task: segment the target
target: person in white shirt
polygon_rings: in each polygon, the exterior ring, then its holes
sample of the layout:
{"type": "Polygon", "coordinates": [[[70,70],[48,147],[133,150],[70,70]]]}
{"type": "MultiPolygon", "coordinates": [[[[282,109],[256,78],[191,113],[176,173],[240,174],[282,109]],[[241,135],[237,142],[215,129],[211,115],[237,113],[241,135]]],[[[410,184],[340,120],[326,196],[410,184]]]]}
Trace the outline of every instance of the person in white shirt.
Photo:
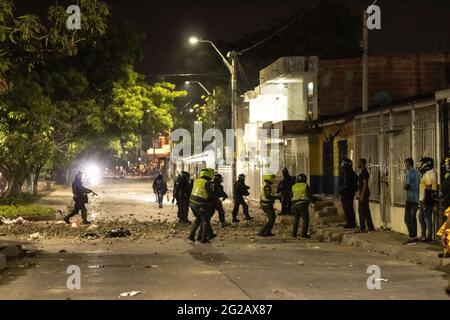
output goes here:
{"type": "Polygon", "coordinates": [[[427,157],[420,160],[418,164],[418,169],[421,173],[420,192],[420,207],[419,220],[421,227],[421,232],[422,234],[421,241],[428,242],[433,242],[433,209],[435,205],[435,195],[437,188],[437,180],[436,173],[434,169],[434,160],[427,157]]]}

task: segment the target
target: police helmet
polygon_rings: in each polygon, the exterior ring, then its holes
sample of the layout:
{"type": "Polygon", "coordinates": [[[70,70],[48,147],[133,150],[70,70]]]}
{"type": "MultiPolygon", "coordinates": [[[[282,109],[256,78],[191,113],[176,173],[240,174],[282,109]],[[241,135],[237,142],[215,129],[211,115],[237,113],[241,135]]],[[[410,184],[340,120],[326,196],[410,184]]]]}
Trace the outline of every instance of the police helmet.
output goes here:
{"type": "Polygon", "coordinates": [[[275,180],[276,176],[273,174],[267,174],[263,176],[264,181],[267,181],[273,183],[275,180]]]}
{"type": "Polygon", "coordinates": [[[246,178],[247,177],[243,174],[240,174],[238,177],[239,180],[245,180],[246,178]]]}
{"type": "Polygon", "coordinates": [[[434,169],[434,161],[433,159],[429,157],[424,157],[426,158],[422,158],[418,163],[418,170],[422,173],[424,173],[430,170],[434,169]]]}
{"type": "Polygon", "coordinates": [[[307,178],[305,174],[300,174],[299,176],[298,174],[297,181],[299,183],[305,183],[307,182],[307,178]]]}
{"type": "Polygon", "coordinates": [[[223,181],[223,176],[221,174],[217,173],[216,175],[215,173],[215,177],[214,180],[220,183],[224,182],[223,181]]]}
{"type": "Polygon", "coordinates": [[[446,157],[444,161],[444,163],[446,171],[450,172],[450,152],[446,157]]]}
{"type": "Polygon", "coordinates": [[[282,175],[285,176],[289,176],[289,172],[287,168],[282,168],[282,175]]]}
{"type": "Polygon", "coordinates": [[[200,172],[200,178],[203,178],[211,180],[214,178],[214,169],[206,168],[207,169],[202,169],[200,172]]]}

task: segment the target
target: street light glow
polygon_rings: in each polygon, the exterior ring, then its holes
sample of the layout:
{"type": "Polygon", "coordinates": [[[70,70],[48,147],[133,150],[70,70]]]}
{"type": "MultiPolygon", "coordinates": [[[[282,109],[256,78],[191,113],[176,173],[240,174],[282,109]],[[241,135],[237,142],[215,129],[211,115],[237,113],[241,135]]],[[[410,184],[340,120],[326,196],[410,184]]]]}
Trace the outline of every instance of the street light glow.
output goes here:
{"type": "Polygon", "coordinates": [[[189,43],[192,45],[197,45],[199,41],[200,40],[196,37],[192,37],[189,39],[189,43]]]}
{"type": "Polygon", "coordinates": [[[190,85],[190,81],[185,81],[185,83],[186,85],[190,85]]]}

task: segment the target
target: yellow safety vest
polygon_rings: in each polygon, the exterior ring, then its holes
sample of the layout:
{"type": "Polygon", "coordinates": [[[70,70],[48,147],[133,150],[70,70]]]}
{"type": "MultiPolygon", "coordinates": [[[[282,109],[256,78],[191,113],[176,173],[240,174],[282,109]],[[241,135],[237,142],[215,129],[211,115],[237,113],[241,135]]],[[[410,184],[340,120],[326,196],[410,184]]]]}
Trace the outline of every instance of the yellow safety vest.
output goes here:
{"type": "MultiPolygon", "coordinates": [[[[450,243],[450,230],[445,229],[446,223],[444,223],[436,234],[440,237],[447,237],[447,243],[450,243]]],[[[450,215],[450,207],[444,212],[444,216],[447,217],[450,215]]],[[[448,246],[443,248],[444,250],[444,254],[450,253],[449,252],[449,250],[448,246]]]]}
{"type": "Polygon", "coordinates": [[[264,184],[261,189],[260,194],[260,203],[263,205],[270,205],[274,203],[274,200],[270,199],[267,199],[265,194],[264,189],[267,185],[268,186],[271,188],[271,195],[274,196],[276,195],[275,190],[271,185],[265,184],[264,184]]]}
{"type": "Polygon", "coordinates": [[[297,183],[292,186],[292,203],[294,204],[300,202],[308,202],[309,200],[307,194],[307,184],[305,183],[297,183]]]}
{"type": "Polygon", "coordinates": [[[191,200],[200,200],[207,201],[208,197],[208,194],[206,190],[206,186],[207,180],[203,179],[196,179],[194,182],[192,191],[191,196],[192,197],[191,200]]]}

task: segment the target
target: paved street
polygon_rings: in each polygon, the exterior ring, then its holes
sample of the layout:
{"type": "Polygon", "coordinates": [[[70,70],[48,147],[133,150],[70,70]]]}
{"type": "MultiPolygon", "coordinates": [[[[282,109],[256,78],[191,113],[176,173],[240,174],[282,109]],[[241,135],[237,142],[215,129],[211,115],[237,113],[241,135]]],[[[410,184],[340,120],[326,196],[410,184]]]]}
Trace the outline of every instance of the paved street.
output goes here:
{"type": "MultiPolygon", "coordinates": [[[[13,261],[9,268],[0,273],[0,299],[119,299],[119,293],[131,291],[142,292],[132,299],[367,299],[448,299],[443,289],[447,285],[446,274],[384,255],[364,251],[350,247],[313,241],[293,240],[276,228],[277,236],[271,239],[253,238],[248,229],[243,233],[239,233],[239,228],[226,231],[217,230],[219,237],[209,245],[192,244],[184,239],[188,229],[180,229],[179,236],[166,239],[119,239],[115,240],[99,239],[90,241],[75,239],[43,239],[26,245],[35,253],[24,259],[13,261]],[[67,290],[66,281],[69,276],[66,272],[69,265],[78,265],[81,269],[81,290],[67,290]],[[369,276],[366,272],[369,265],[378,265],[381,269],[381,290],[368,290],[366,283],[369,276]],[[89,268],[99,265],[104,268],[89,268]]],[[[150,182],[143,180],[110,180],[98,189],[100,196],[92,205],[95,210],[93,219],[99,224],[106,218],[135,219],[142,221],[162,219],[174,220],[176,213],[171,204],[166,204],[164,210],[159,210],[153,202],[150,182]]],[[[41,202],[64,208],[70,201],[71,193],[60,189],[41,202]]],[[[262,216],[259,211],[252,214],[257,218],[254,224],[260,225],[262,216]]]]}

